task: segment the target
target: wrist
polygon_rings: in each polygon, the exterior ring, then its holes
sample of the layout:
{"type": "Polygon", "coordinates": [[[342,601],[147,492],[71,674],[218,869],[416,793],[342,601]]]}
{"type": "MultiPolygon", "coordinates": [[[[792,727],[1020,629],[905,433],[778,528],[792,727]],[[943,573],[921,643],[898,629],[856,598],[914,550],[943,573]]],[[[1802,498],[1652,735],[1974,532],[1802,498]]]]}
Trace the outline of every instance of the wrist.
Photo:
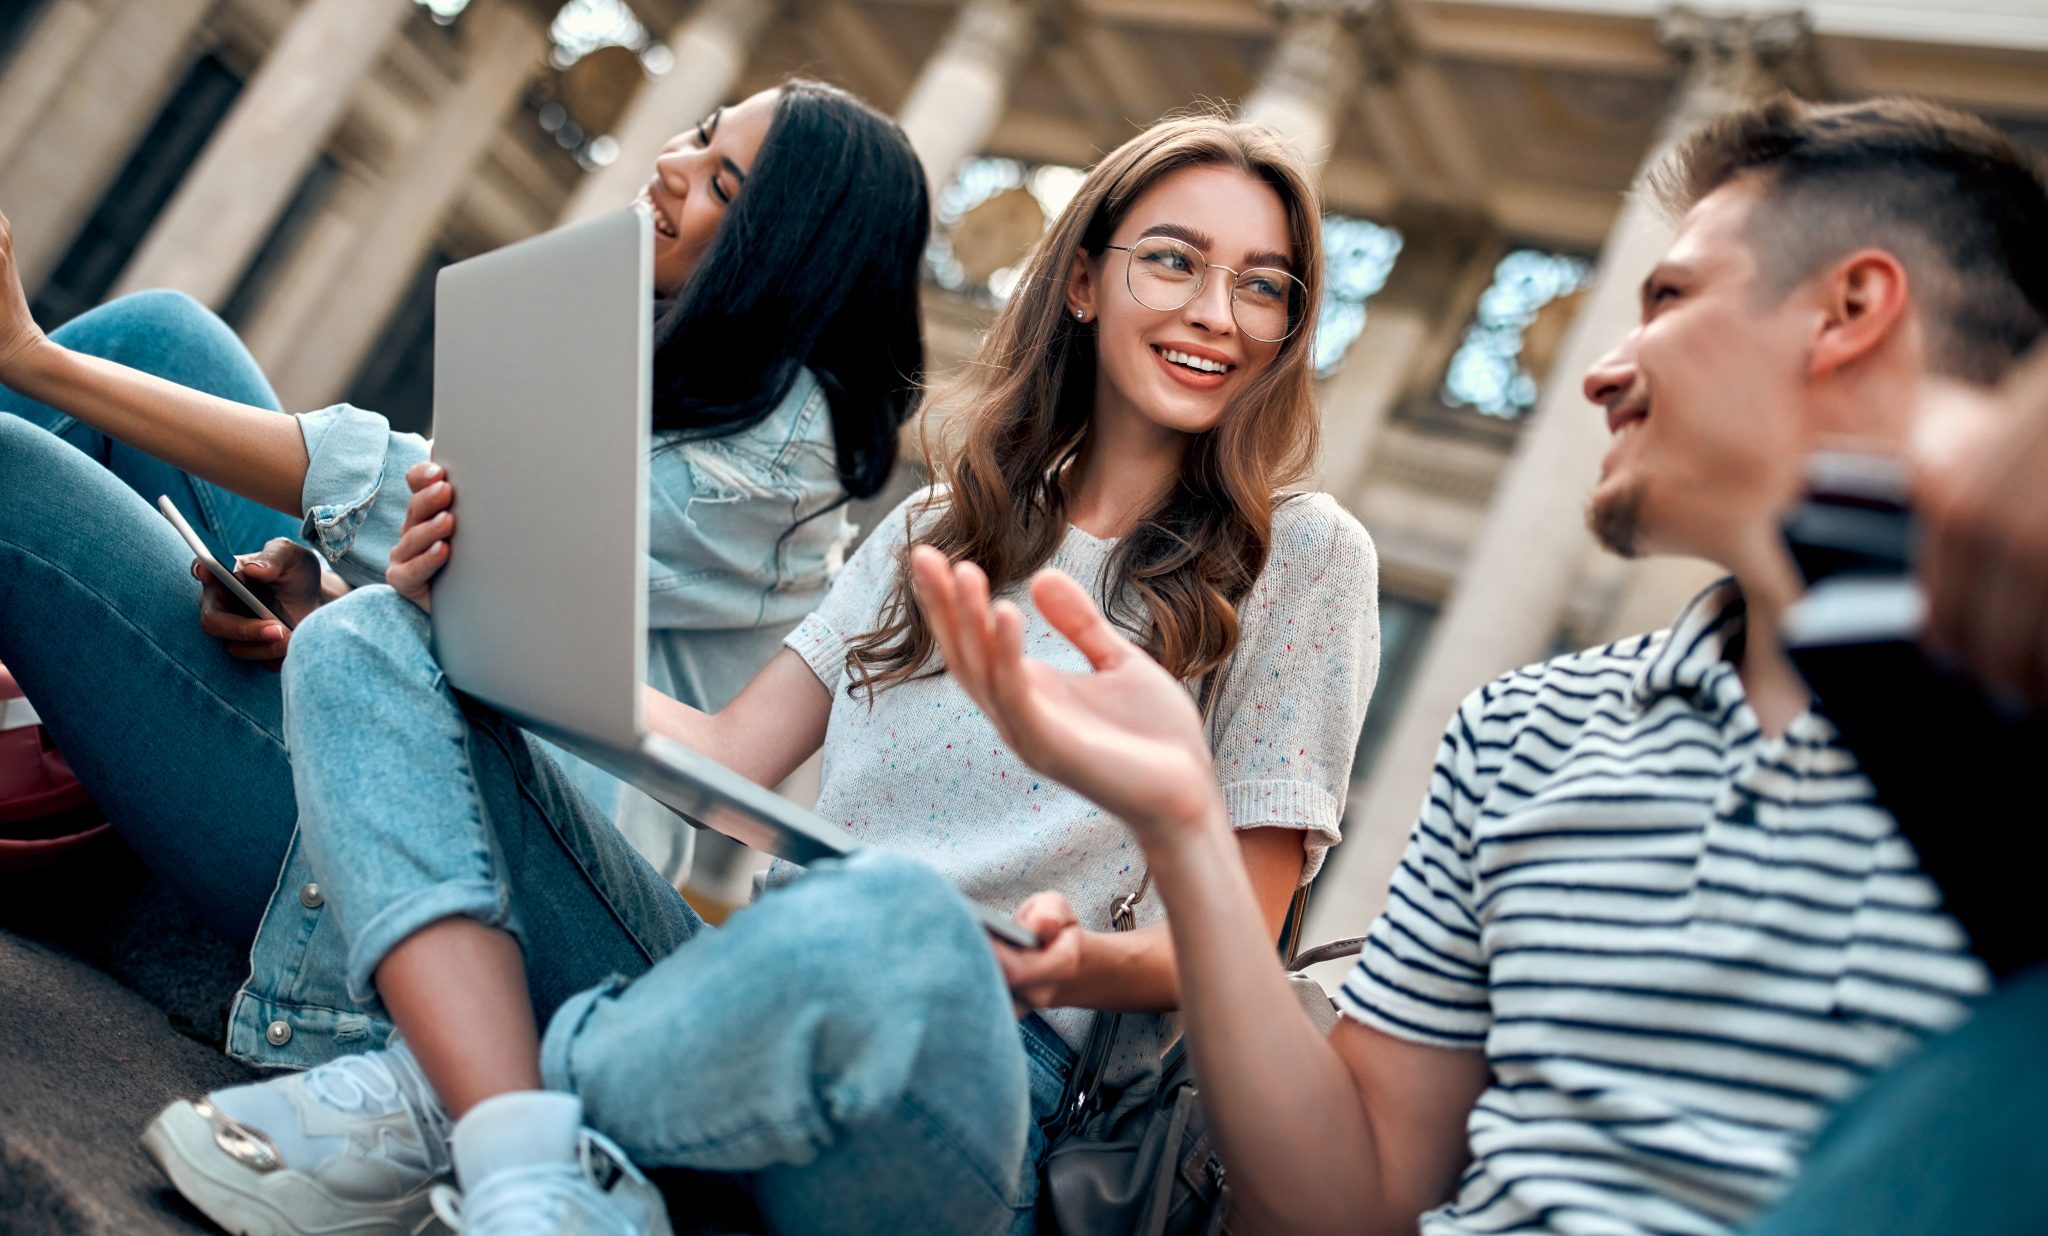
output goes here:
{"type": "Polygon", "coordinates": [[[48,389],[53,368],[61,362],[64,349],[39,331],[21,342],[9,353],[0,357],[0,377],[8,387],[20,394],[35,398],[48,389]]]}
{"type": "Polygon", "coordinates": [[[1212,782],[1206,781],[1188,793],[1178,793],[1163,797],[1135,828],[1141,847],[1149,858],[1165,859],[1179,852],[1201,847],[1202,843],[1231,836],[1231,829],[1220,793],[1212,782]]]}

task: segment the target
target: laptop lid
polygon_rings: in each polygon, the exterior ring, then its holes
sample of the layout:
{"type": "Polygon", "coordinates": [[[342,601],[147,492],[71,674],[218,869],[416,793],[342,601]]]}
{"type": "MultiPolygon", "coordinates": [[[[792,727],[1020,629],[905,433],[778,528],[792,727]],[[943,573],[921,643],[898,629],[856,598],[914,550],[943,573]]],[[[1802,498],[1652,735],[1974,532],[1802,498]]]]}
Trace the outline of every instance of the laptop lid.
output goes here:
{"type": "Polygon", "coordinates": [[[433,587],[433,647],[452,685],[509,714],[620,747],[635,745],[643,725],[639,686],[645,680],[649,422],[651,401],[652,223],[645,211],[634,209],[530,238],[441,270],[436,284],[433,450],[456,488],[456,551],[433,587]]]}

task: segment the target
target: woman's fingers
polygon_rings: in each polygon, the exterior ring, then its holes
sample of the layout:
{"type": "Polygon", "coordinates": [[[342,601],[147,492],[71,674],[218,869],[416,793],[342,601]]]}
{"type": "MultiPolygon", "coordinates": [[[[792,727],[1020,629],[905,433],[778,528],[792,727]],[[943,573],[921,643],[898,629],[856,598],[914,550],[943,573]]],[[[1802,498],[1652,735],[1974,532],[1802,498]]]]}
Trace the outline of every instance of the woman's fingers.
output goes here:
{"type": "Polygon", "coordinates": [[[976,684],[979,692],[987,689],[988,599],[987,579],[979,567],[970,562],[955,563],[953,570],[958,611],[955,623],[959,638],[957,654],[960,676],[976,684]]]}
{"type": "Polygon", "coordinates": [[[405,476],[409,488],[416,493],[441,480],[445,474],[445,469],[436,462],[429,460],[415,464],[406,471],[405,476]]]}
{"type": "Polygon", "coordinates": [[[1032,695],[1023,646],[1024,619],[1021,610],[1013,603],[1004,600],[993,608],[991,638],[986,660],[988,703],[985,711],[1002,717],[1006,723],[1005,739],[1016,750],[1019,738],[1029,738],[1027,733],[1011,734],[1006,729],[1033,731],[1032,695]]]}
{"type": "Polygon", "coordinates": [[[1062,893],[1048,890],[1033,894],[1020,905],[1014,916],[1017,922],[1035,933],[1042,943],[1048,942],[1065,928],[1078,925],[1079,919],[1062,893]]]}
{"type": "Polygon", "coordinates": [[[205,633],[219,640],[230,656],[243,660],[273,663],[279,662],[287,653],[290,631],[273,620],[255,617],[242,612],[239,601],[232,599],[223,587],[208,573],[201,579],[203,587],[200,610],[200,626],[205,633]]]}
{"type": "Polygon", "coordinates": [[[1132,645],[1101,613],[1093,599],[1079,583],[1057,569],[1044,569],[1035,574],[1032,583],[1032,596],[1040,612],[1050,624],[1076,646],[1097,670],[1109,669],[1131,651],[1132,645]]]}
{"type": "Polygon", "coordinates": [[[410,594],[421,590],[446,563],[449,545],[444,541],[435,541],[424,550],[402,562],[395,558],[387,573],[387,583],[399,591],[410,594]]]}
{"type": "Polygon", "coordinates": [[[910,561],[915,599],[923,612],[927,625],[939,647],[941,656],[955,677],[959,678],[957,653],[960,641],[957,625],[957,601],[952,570],[943,555],[930,546],[920,545],[913,548],[910,561]]]}
{"type": "Polygon", "coordinates": [[[282,625],[272,620],[249,615],[240,611],[240,601],[231,598],[218,583],[210,581],[201,602],[200,623],[202,630],[210,636],[231,643],[254,644],[268,644],[282,641],[286,633],[282,625]]]}
{"type": "Polygon", "coordinates": [[[404,523],[408,527],[427,522],[451,506],[454,498],[452,486],[446,480],[434,482],[415,492],[408,501],[404,523]]]}
{"type": "Polygon", "coordinates": [[[438,543],[443,543],[452,538],[455,530],[455,518],[452,512],[443,511],[406,529],[394,545],[392,553],[393,563],[415,559],[438,543]]]}

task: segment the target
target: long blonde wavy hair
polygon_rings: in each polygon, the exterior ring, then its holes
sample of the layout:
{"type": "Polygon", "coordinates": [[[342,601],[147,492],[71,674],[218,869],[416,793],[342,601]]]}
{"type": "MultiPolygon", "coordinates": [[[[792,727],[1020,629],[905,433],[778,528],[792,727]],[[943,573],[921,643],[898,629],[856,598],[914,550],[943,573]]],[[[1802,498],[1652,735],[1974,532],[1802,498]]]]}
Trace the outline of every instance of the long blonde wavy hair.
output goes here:
{"type": "MultiPolygon", "coordinates": [[[[975,362],[934,402],[956,410],[949,425],[956,447],[925,457],[933,475],[935,516],[921,538],[954,561],[971,560],[985,570],[994,594],[1023,580],[1049,561],[1067,531],[1068,473],[1089,446],[1096,379],[1095,331],[1066,313],[1065,301],[1073,255],[1100,256],[1133,203],[1161,178],[1182,168],[1233,167],[1267,184],[1281,200],[1290,226],[1292,267],[1307,289],[1293,329],[1272,361],[1231,398],[1214,427],[1191,437],[1175,483],[1118,543],[1109,562],[1108,616],[1183,680],[1204,676],[1228,660],[1240,635],[1237,609],[1266,563],[1273,513],[1284,488],[1302,477],[1315,456],[1318,426],[1310,361],[1323,267],[1318,198],[1303,155],[1271,129],[1207,113],[1162,120],[1100,160],[1027,258],[1015,291],[994,322],[975,362]]],[[[849,690],[875,691],[936,670],[934,638],[910,596],[906,551],[875,628],[848,648],[849,690]]]]}

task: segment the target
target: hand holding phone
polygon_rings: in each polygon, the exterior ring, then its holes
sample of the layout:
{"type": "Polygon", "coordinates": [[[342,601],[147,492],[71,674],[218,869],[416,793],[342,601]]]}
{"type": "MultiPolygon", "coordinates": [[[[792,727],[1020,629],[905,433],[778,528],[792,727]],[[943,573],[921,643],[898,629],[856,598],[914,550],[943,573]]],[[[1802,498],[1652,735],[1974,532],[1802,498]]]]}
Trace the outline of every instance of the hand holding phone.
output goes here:
{"type": "Polygon", "coordinates": [[[168,496],[159,496],[158,506],[192,551],[196,559],[252,616],[277,623],[289,631],[294,624],[277,611],[283,607],[274,607],[261,598],[212,551],[168,496]]]}

